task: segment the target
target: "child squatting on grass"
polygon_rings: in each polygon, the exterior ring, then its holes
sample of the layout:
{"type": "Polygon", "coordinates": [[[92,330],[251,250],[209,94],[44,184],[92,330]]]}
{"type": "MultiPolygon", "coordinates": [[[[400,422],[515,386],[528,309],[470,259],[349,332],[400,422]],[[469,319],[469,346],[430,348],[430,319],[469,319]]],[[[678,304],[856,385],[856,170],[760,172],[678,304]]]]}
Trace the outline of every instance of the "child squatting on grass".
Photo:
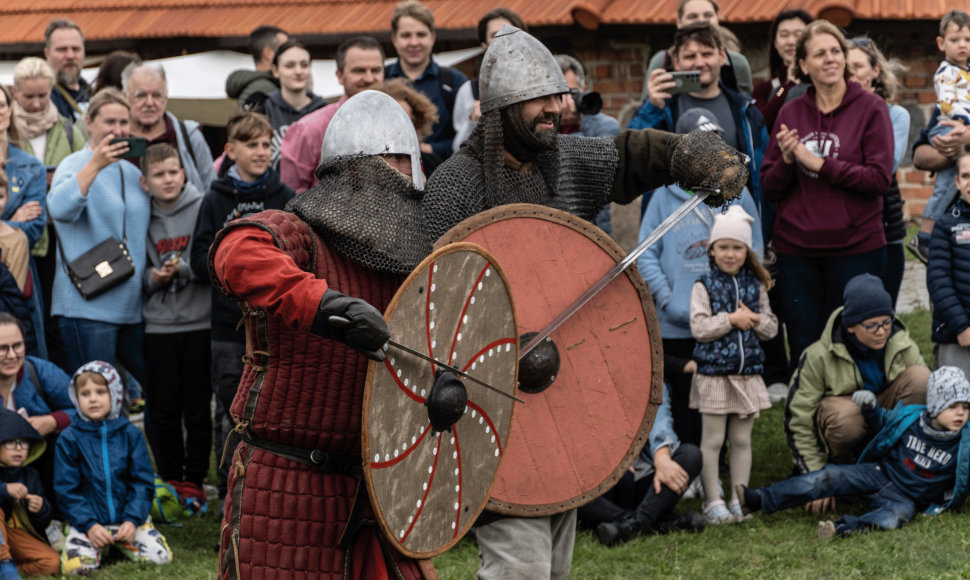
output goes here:
{"type": "Polygon", "coordinates": [[[762,488],[750,489],[739,485],[737,491],[749,509],[770,513],[825,497],[861,494],[868,495],[872,510],[861,516],[846,515],[838,520],[819,522],[818,536],[822,539],[877,528],[894,529],[912,521],[918,508],[928,514],[936,514],[948,509],[957,510],[965,499],[970,471],[970,438],[963,437],[970,410],[970,383],[963,371],[956,367],[944,366],[933,372],[929,380],[926,405],[898,405],[891,411],[880,408],[872,391],[861,389],[852,394],[852,401],[860,406],[867,422],[877,433],[854,465],[829,464],[821,469],[762,488]]]}
{"type": "Polygon", "coordinates": [[[777,317],[770,310],[767,293],[772,280],[752,249],[752,218],[739,205],[731,205],[726,212],[715,216],[708,242],[711,269],[694,283],[690,305],[690,329],[697,342],[693,353],[699,367],[694,376],[690,396],[690,407],[698,409],[702,420],[701,448],[703,457],[701,477],[705,495],[704,516],[707,523],[716,524],[741,521],[744,516],[733,486],[748,483],[751,467],[751,436],[754,420],[771,405],[763,376],[765,355],[759,341],[772,339],[778,331],[777,317]],[[718,460],[726,429],[730,447],[731,502],[727,507],[720,495],[718,460]]]}
{"type": "Polygon", "coordinates": [[[62,555],[62,572],[66,574],[86,574],[99,567],[103,553],[113,544],[126,557],[134,561],[161,564],[170,562],[172,554],[164,538],[153,526],[148,516],[154,494],[154,477],[146,443],[140,430],[119,412],[124,398],[123,387],[116,368],[102,361],[91,361],[74,372],[70,395],[79,413],[79,420],[63,431],[55,444],[55,475],[54,484],[58,505],[68,521],[64,551],[62,555]]]}
{"type": "Polygon", "coordinates": [[[39,458],[45,451],[46,442],[28,421],[21,415],[8,409],[0,409],[0,511],[0,541],[6,545],[0,546],[0,559],[7,561],[12,558],[10,567],[0,561],[0,579],[17,578],[17,570],[26,577],[56,575],[60,572],[60,556],[47,542],[45,530],[51,520],[52,508],[46,497],[39,473],[28,465],[39,458]]]}

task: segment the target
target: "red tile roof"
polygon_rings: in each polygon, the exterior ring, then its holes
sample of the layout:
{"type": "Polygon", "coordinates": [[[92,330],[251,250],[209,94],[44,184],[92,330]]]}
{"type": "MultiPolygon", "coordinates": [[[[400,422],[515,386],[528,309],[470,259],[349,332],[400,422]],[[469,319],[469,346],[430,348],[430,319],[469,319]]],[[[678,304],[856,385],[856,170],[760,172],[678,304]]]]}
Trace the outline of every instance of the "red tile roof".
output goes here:
{"type": "MultiPolygon", "coordinates": [[[[241,37],[260,24],[275,24],[295,34],[334,35],[352,33],[375,33],[387,31],[395,0],[151,0],[151,7],[143,0],[11,0],[0,3],[0,44],[43,42],[43,30],[54,17],[69,18],[78,23],[89,40],[108,40],[116,38],[241,37]]],[[[480,16],[495,6],[506,6],[516,11],[533,27],[579,25],[589,29],[602,25],[668,25],[674,22],[678,0],[427,0],[440,30],[474,29],[480,16]]],[[[785,8],[804,8],[814,15],[832,19],[893,20],[937,20],[949,9],[956,8],[970,11],[970,0],[721,0],[721,17],[724,22],[767,22],[785,8]]]]}

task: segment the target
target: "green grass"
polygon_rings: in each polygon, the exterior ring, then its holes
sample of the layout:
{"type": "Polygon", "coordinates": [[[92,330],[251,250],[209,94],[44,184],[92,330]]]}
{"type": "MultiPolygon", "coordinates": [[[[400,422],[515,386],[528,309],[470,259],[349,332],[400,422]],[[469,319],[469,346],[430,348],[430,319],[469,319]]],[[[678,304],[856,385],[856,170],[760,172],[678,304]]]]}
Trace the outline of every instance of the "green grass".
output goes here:
{"type": "MultiPolygon", "coordinates": [[[[815,539],[818,519],[835,519],[834,513],[823,517],[794,509],[766,516],[758,514],[743,524],[710,527],[700,535],[677,534],[636,538],[625,545],[608,549],[600,546],[591,532],[578,533],[573,557],[571,579],[683,578],[841,578],[845,577],[926,578],[970,578],[970,520],[967,506],[959,513],[929,517],[920,515],[912,524],[900,530],[874,533],[825,542],[815,539]]],[[[759,486],[786,478],[791,473],[792,461],[784,436],[782,407],[775,406],[762,413],[753,430],[754,453],[751,484],[759,486]]],[[[433,560],[442,579],[472,579],[477,568],[477,549],[473,539],[466,538],[458,546],[433,560]]],[[[929,340],[930,315],[923,311],[900,316],[919,345],[927,361],[931,360],[932,346],[929,340]]],[[[863,513],[866,505],[838,505],[839,512],[863,513]]],[[[700,500],[684,500],[677,508],[700,510],[700,500]]]]}
{"type": "MultiPolygon", "coordinates": [[[[624,545],[609,549],[601,547],[590,532],[578,532],[574,553],[571,579],[689,578],[870,578],[970,578],[970,519],[965,506],[960,513],[931,517],[921,516],[903,529],[823,542],[815,538],[818,516],[796,509],[766,516],[760,514],[741,524],[710,527],[700,535],[675,534],[637,538],[624,545]]],[[[216,578],[218,565],[214,547],[218,541],[220,525],[217,502],[211,502],[209,514],[182,522],[181,527],[158,525],[174,552],[173,563],[163,566],[139,566],[123,560],[108,561],[93,577],[103,579],[125,579],[174,578],[189,580],[216,578]]],[[[784,439],[782,407],[776,406],[762,413],[753,430],[754,453],[751,484],[757,486],[786,478],[791,472],[791,456],[784,439]]],[[[442,580],[474,578],[478,565],[477,548],[473,539],[467,538],[433,561],[442,580]]],[[[923,311],[901,316],[929,363],[933,352],[929,337],[930,313],[923,311]]],[[[684,500],[677,508],[700,510],[700,500],[684,500]]],[[[862,512],[864,505],[839,505],[839,511],[862,512]]]]}

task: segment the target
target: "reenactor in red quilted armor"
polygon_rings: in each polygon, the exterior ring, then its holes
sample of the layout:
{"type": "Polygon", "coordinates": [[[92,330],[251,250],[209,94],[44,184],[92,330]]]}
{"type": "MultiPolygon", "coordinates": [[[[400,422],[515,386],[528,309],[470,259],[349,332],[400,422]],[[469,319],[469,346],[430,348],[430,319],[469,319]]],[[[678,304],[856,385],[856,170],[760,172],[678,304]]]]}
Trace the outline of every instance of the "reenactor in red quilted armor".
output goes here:
{"type": "Polygon", "coordinates": [[[341,575],[354,578],[436,577],[430,561],[411,560],[391,549],[379,532],[361,474],[361,420],[368,359],[381,360],[389,333],[381,315],[405,277],[430,251],[419,203],[424,183],[417,136],[405,111],[384,93],[365,91],[345,102],[326,132],[317,186],[294,198],[283,211],[267,211],[232,222],[216,236],[209,255],[210,275],[218,288],[239,302],[244,318],[247,344],[244,373],[230,411],[242,440],[232,452],[220,550],[220,575],[225,578],[321,578],[341,575]]]}

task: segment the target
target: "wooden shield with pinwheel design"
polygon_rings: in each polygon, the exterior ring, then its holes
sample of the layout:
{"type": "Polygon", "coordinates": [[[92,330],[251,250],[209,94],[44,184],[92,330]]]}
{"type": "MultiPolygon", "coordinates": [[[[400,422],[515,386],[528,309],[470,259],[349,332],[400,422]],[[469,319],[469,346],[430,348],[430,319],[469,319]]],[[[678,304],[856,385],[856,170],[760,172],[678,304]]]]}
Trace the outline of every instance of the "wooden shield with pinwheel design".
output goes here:
{"type": "MultiPolygon", "coordinates": [[[[456,422],[438,432],[430,425],[428,401],[440,366],[389,345],[385,362],[370,364],[364,402],[362,455],[369,495],[385,535],[400,552],[415,558],[429,558],[451,547],[468,531],[487,502],[497,470],[503,459],[513,415],[513,400],[467,379],[462,379],[467,401],[456,422]]],[[[512,396],[515,392],[518,358],[517,324],[510,291],[503,272],[485,250],[472,244],[454,244],[427,257],[401,286],[385,313],[392,340],[458,369],[512,396]]]]}
{"type": "MultiPolygon", "coordinates": [[[[646,442],[662,394],[662,359],[659,326],[650,292],[634,266],[615,278],[520,361],[518,395],[525,403],[517,406],[507,451],[487,509],[505,514],[523,516],[550,515],[578,507],[609,490],[629,467],[646,442]]],[[[512,204],[485,211],[456,225],[436,242],[436,248],[454,242],[470,242],[486,248],[502,265],[511,285],[523,344],[546,327],[625,257],[623,250],[599,228],[568,213],[540,205],[512,204]]]]}

